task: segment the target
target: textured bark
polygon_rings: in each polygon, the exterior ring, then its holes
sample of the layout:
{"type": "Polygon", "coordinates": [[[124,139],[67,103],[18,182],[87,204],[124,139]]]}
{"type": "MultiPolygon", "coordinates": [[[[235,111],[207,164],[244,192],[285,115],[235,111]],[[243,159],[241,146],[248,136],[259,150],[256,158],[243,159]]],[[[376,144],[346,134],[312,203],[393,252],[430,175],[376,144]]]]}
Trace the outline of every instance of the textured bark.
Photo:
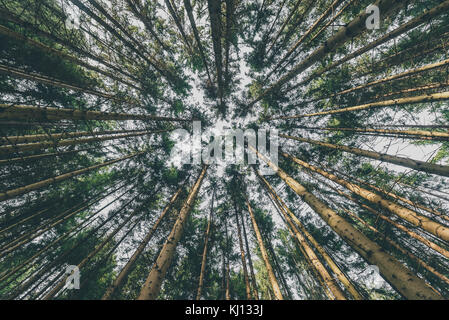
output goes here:
{"type": "Polygon", "coordinates": [[[346,209],[343,209],[347,214],[364,225],[366,227],[384,239],[393,247],[403,254],[403,255],[408,257],[408,258],[427,270],[432,273],[442,281],[449,285],[449,279],[445,276],[416,256],[403,248],[393,240],[387,236],[383,234],[378,230],[350,211],[346,209]]]}
{"type": "Polygon", "coordinates": [[[335,182],[346,188],[352,192],[371,202],[380,206],[403,219],[415,225],[445,241],[449,241],[449,228],[424,216],[421,215],[412,210],[385,199],[379,195],[355,184],[339,178],[338,177],[319,168],[313,166],[297,158],[282,152],[281,154],[286,158],[291,160],[303,167],[320,174],[326,178],[335,182]]]}
{"type": "Polygon", "coordinates": [[[355,179],[356,182],[365,184],[366,185],[370,188],[376,191],[384,194],[395,199],[399,200],[412,206],[426,211],[440,218],[445,220],[449,220],[449,216],[446,215],[438,211],[420,204],[398,195],[393,192],[393,190],[389,191],[380,188],[374,185],[364,182],[359,179],[350,177],[342,172],[337,170],[333,170],[339,174],[345,176],[349,179],[355,179]]]}
{"type": "Polygon", "coordinates": [[[378,266],[381,274],[395,289],[405,297],[409,299],[442,299],[442,297],[436,294],[424,281],[413,274],[397,260],[393,257],[385,252],[380,246],[370,240],[326,205],[318,199],[303,186],[297,182],[251,146],[248,147],[272,168],[282,180],[310,206],[322,219],[369,263],[378,266]]]}
{"type": "Polygon", "coordinates": [[[185,119],[139,114],[115,113],[110,113],[98,111],[89,111],[73,109],[56,108],[48,107],[40,107],[24,105],[16,105],[0,104],[0,119],[23,120],[51,121],[56,120],[143,120],[166,121],[191,121],[186,119],[185,119]]]}
{"type": "Polygon", "coordinates": [[[162,248],[157,259],[148,276],[143,286],[139,295],[138,300],[155,300],[159,294],[163,280],[164,280],[166,273],[171,263],[176,250],[177,245],[181,237],[187,220],[197,195],[207,171],[208,165],[204,165],[201,172],[191,190],[180,211],[174,226],[162,248]]]}
{"type": "Polygon", "coordinates": [[[333,144],[305,138],[289,136],[288,135],[280,134],[281,137],[294,140],[308,143],[335,150],[339,150],[372,159],[390,163],[410,168],[419,171],[435,174],[442,176],[449,176],[449,166],[445,166],[412,159],[385,154],[361,149],[342,145],[337,145],[333,144]]]}
{"type": "Polygon", "coordinates": [[[252,209],[247,198],[246,202],[251,219],[253,227],[259,246],[261,253],[268,275],[271,286],[275,299],[279,300],[283,300],[283,298],[279,285],[275,276],[266,251],[261,234],[259,229],[252,209]]]}
{"type": "Polygon", "coordinates": [[[154,233],[157,229],[165,216],[169,211],[178,198],[182,191],[183,187],[182,185],[175,193],[164,208],[161,214],[152,227],[146,235],[133,254],[130,259],[120,272],[119,274],[112,284],[107,289],[101,300],[110,300],[113,296],[116,291],[123,285],[133,268],[135,263],[140,256],[151,239],[154,233]]]}
{"type": "Polygon", "coordinates": [[[368,206],[358,201],[354,198],[339,190],[333,188],[335,191],[349,200],[359,205],[363,208],[375,215],[379,218],[389,223],[400,230],[404,232],[411,237],[419,241],[428,247],[432,249],[449,259],[449,251],[443,248],[437,244],[429,240],[415,232],[400,224],[387,217],[379,212],[368,206]]]}

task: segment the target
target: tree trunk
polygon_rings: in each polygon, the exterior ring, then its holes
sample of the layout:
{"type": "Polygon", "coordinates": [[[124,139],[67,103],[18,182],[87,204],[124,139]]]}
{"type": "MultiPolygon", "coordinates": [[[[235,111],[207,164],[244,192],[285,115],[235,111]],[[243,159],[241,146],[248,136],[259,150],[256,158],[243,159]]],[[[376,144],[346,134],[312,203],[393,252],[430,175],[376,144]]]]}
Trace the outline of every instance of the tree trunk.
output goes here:
{"type": "Polygon", "coordinates": [[[378,195],[357,185],[341,179],[334,175],[311,165],[292,156],[282,152],[281,154],[286,158],[290,159],[301,166],[311,170],[320,174],[326,178],[337,183],[365,199],[386,209],[392,213],[409,222],[416,226],[420,227],[430,233],[445,241],[449,241],[449,228],[443,225],[417,213],[407,208],[385,199],[378,195]]]}
{"type": "Polygon", "coordinates": [[[275,118],[271,118],[271,120],[282,119],[294,119],[306,117],[322,116],[326,115],[342,113],[363,110],[369,109],[375,107],[382,107],[409,104],[422,103],[429,102],[444,101],[449,99],[449,92],[443,92],[439,93],[434,93],[426,95],[394,99],[390,100],[380,101],[368,103],[366,104],[325,111],[307,114],[298,115],[290,116],[284,116],[275,118]]]}
{"type": "Polygon", "coordinates": [[[129,274],[132,270],[135,263],[139,257],[143,252],[145,248],[151,239],[154,233],[165,216],[169,211],[182,192],[183,186],[181,186],[175,193],[164,208],[161,214],[154,224],[150,231],[147,234],[122,270],[114,281],[112,285],[108,287],[106,291],[101,300],[110,300],[116,291],[123,285],[129,274]]]}
{"type": "Polygon", "coordinates": [[[234,197],[233,198],[235,213],[236,224],[239,242],[241,258],[243,271],[246,290],[247,300],[252,300],[251,288],[250,287],[248,272],[247,267],[245,253],[243,245],[242,237],[241,232],[239,220],[239,210],[238,212],[236,201],[234,197]]]}
{"type": "Polygon", "coordinates": [[[283,300],[283,297],[279,287],[279,285],[275,276],[271,265],[268,258],[268,255],[265,248],[261,234],[259,229],[253,212],[248,199],[246,199],[248,209],[251,219],[253,227],[259,246],[264,263],[267,271],[270,283],[273,290],[274,295],[277,300],[283,300]]]}
{"type": "Polygon", "coordinates": [[[75,176],[77,176],[93,170],[113,164],[136,156],[145,153],[143,152],[137,152],[117,159],[108,161],[95,165],[85,168],[77,170],[54,177],[34,183],[21,187],[4,192],[0,194],[0,202],[8,200],[33,191],[38,190],[51,184],[66,180],[75,176]]]}
{"type": "Polygon", "coordinates": [[[31,119],[39,121],[58,120],[143,120],[166,121],[189,121],[191,120],[177,118],[153,116],[151,115],[119,113],[110,113],[98,111],[88,111],[82,110],[47,107],[40,107],[24,105],[16,105],[0,104],[0,119],[6,119],[29,120],[31,119]]]}
{"type": "Polygon", "coordinates": [[[200,300],[201,298],[202,291],[204,279],[207,257],[208,246],[211,228],[213,215],[214,204],[215,192],[215,188],[212,195],[211,207],[209,215],[209,218],[205,234],[205,239],[203,251],[202,258],[201,268],[197,293],[196,300],[200,300]]]}
{"type": "Polygon", "coordinates": [[[446,11],[449,6],[449,1],[445,1],[439,5],[427,11],[420,16],[413,19],[397,28],[378,39],[361,48],[339,60],[320,70],[313,73],[305,79],[301,81],[296,85],[287,91],[295,89],[310,82],[312,80],[320,76],[326,72],[333,69],[338,66],[384,43],[392,39],[393,39],[423,23],[428,21],[432,18],[446,11]]]}
{"type": "MultiPolygon", "coordinates": [[[[295,232],[295,235],[298,234],[297,239],[302,238],[302,243],[308,244],[296,228],[291,220],[300,228],[302,233],[318,251],[338,278],[354,298],[356,300],[363,300],[363,298],[350,281],[327,253],[323,247],[318,243],[294,214],[277,194],[268,181],[255,170],[258,177],[263,182],[283,213],[285,218],[293,228],[295,232]]],[[[328,285],[336,298],[345,299],[344,295],[338,287],[333,283],[333,279],[328,274],[328,277],[322,277],[328,282],[330,281],[331,286],[328,285]]],[[[310,260],[318,259],[316,256],[313,258],[309,256],[310,260]]]]}
{"type": "Polygon", "coordinates": [[[156,131],[150,131],[133,133],[114,135],[109,135],[98,137],[85,138],[77,139],[73,139],[54,141],[45,141],[41,142],[24,144],[14,145],[0,146],[0,154],[8,154],[18,152],[32,151],[36,150],[49,148],[54,147],[54,148],[58,147],[75,145],[87,143],[94,143],[104,141],[120,139],[132,137],[136,137],[148,135],[156,133],[161,133],[169,131],[167,130],[160,130],[156,131]]]}
{"type": "Polygon", "coordinates": [[[163,247],[140,292],[138,300],[155,300],[159,294],[163,280],[174,256],[177,245],[181,237],[190,212],[207,171],[208,165],[204,165],[198,178],[192,188],[186,200],[179,213],[178,218],[163,247]]]}
{"type": "Polygon", "coordinates": [[[187,13],[193,32],[201,57],[203,61],[204,67],[205,67],[209,82],[211,85],[213,82],[210,73],[209,68],[204,50],[204,49],[201,43],[201,39],[197,28],[193,14],[193,9],[191,5],[190,0],[184,0],[184,6],[187,12],[187,13]]]}
{"type": "MultiPolygon", "coordinates": [[[[362,12],[346,26],[341,27],[339,31],[335,34],[322,45],[303,60],[284,76],[280,78],[277,82],[271,85],[258,97],[250,103],[248,107],[252,106],[257,102],[270,93],[278,89],[302,72],[307,69],[316,62],[323,58],[329,53],[335,50],[348,41],[361,34],[367,29],[365,23],[369,15],[364,8],[362,12]]],[[[393,11],[406,5],[404,2],[399,0],[378,0],[373,4],[378,7],[385,20],[393,11]]]]}
{"type": "Polygon", "coordinates": [[[287,185],[294,191],[338,234],[366,260],[371,264],[378,266],[381,274],[395,289],[405,297],[409,299],[442,299],[442,297],[436,294],[424,281],[413,274],[392,256],[384,252],[382,248],[370,240],[361,233],[329,207],[320,201],[303,186],[288,175],[256,150],[250,144],[249,148],[256,153],[258,157],[268,164],[287,185]]]}
{"type": "Polygon", "coordinates": [[[288,139],[295,140],[308,143],[313,144],[335,150],[339,150],[372,159],[390,163],[410,168],[415,170],[420,171],[426,172],[443,176],[449,176],[449,166],[445,166],[407,158],[394,156],[380,153],[347,146],[341,145],[337,145],[333,144],[305,138],[289,136],[283,134],[279,134],[279,136],[288,139]]]}
{"type": "Polygon", "coordinates": [[[242,220],[243,233],[244,235],[246,250],[248,257],[249,267],[251,275],[252,288],[253,292],[253,297],[255,300],[259,300],[259,297],[257,289],[257,284],[253,266],[252,259],[247,236],[245,223],[244,218],[242,212],[240,212],[240,216],[242,220]]]}

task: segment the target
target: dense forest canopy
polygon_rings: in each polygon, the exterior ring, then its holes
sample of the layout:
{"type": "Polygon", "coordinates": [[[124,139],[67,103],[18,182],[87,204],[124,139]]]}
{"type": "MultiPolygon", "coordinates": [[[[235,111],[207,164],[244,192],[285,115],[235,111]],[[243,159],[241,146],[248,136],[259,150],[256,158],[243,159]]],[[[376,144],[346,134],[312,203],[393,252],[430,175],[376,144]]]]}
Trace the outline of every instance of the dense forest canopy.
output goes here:
{"type": "Polygon", "coordinates": [[[0,299],[250,299],[316,299],[320,300],[405,299],[449,299],[449,0],[246,0],[2,0],[0,6],[0,299]],[[215,159],[225,148],[217,137],[230,140],[230,147],[238,149],[237,129],[244,131],[242,161],[227,162],[215,159]],[[267,134],[267,146],[261,143],[262,132],[267,134]],[[194,134],[204,134],[193,146],[194,134]],[[184,141],[176,133],[190,133],[184,141]]]}

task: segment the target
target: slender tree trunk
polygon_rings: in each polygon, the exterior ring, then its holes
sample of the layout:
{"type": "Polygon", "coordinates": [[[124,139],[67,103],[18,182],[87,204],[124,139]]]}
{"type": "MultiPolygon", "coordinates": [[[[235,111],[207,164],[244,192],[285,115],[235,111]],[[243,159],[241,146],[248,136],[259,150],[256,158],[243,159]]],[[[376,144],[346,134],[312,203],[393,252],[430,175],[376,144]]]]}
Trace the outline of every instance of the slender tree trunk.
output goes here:
{"type": "Polygon", "coordinates": [[[413,139],[422,137],[425,138],[431,138],[431,140],[438,140],[440,139],[445,141],[449,140],[449,132],[442,132],[433,130],[429,131],[417,130],[405,130],[383,129],[361,128],[355,128],[333,127],[315,127],[297,126],[295,127],[308,130],[332,131],[355,132],[373,133],[398,135],[400,137],[409,137],[413,139]]]}
{"type": "Polygon", "coordinates": [[[442,297],[436,294],[424,281],[413,274],[397,260],[393,257],[385,252],[382,248],[375,243],[371,241],[335,212],[319,200],[304,187],[265,157],[262,155],[250,145],[249,148],[256,153],[258,157],[268,164],[277,174],[285,182],[337,233],[367,261],[371,264],[378,266],[381,274],[395,289],[405,297],[409,299],[442,299],[442,297]]]}
{"type": "Polygon", "coordinates": [[[166,6],[176,25],[178,29],[187,48],[191,55],[193,55],[193,52],[192,47],[188,38],[187,37],[182,24],[175,9],[170,1],[171,0],[164,0],[166,6]]]}
{"type": "MultiPolygon", "coordinates": [[[[366,30],[366,21],[370,14],[364,10],[346,26],[340,28],[340,30],[330,38],[321,46],[304,59],[290,71],[275,83],[271,85],[254,100],[250,103],[248,107],[251,107],[265,96],[281,87],[299,74],[307,69],[316,62],[325,57],[329,53],[335,50],[348,41],[361,34],[366,30]]],[[[385,20],[393,11],[406,5],[404,2],[399,0],[378,0],[373,4],[378,7],[385,20]]]]}
{"type": "Polygon", "coordinates": [[[204,280],[207,257],[208,246],[211,228],[213,216],[214,205],[215,191],[216,193],[215,188],[212,195],[211,207],[209,215],[209,218],[205,234],[205,239],[202,257],[201,269],[200,274],[198,287],[197,292],[196,300],[200,300],[201,299],[202,291],[204,280]]]}
{"type": "Polygon", "coordinates": [[[0,137],[0,144],[10,144],[27,143],[39,141],[43,141],[50,140],[55,141],[64,138],[78,137],[87,136],[94,136],[98,135],[127,133],[138,132],[142,132],[145,130],[107,130],[103,131],[90,131],[70,132],[54,133],[36,134],[28,135],[10,136],[0,137]]]}
{"type": "Polygon", "coordinates": [[[348,89],[339,92],[335,94],[329,96],[331,97],[339,95],[342,95],[371,87],[380,84],[395,80],[420,74],[420,73],[439,68],[449,65],[449,59],[447,59],[442,61],[426,65],[397,74],[387,77],[374,81],[348,89]]]}
{"type": "Polygon", "coordinates": [[[7,192],[0,193],[0,202],[8,200],[33,191],[38,190],[54,183],[60,182],[68,179],[85,173],[93,170],[113,164],[136,156],[145,153],[143,152],[137,152],[117,159],[108,161],[95,165],[85,168],[77,170],[54,177],[47,179],[18,188],[6,191],[7,192]]]}
{"type": "Polygon", "coordinates": [[[449,259],[449,251],[445,249],[433,242],[429,240],[417,233],[408,229],[408,228],[394,221],[388,217],[384,215],[370,207],[358,201],[354,198],[339,190],[334,188],[331,188],[342,196],[355,203],[359,205],[363,208],[385,221],[386,221],[395,227],[409,235],[411,237],[421,242],[428,247],[436,251],[442,255],[449,259]]]}
{"type": "Polygon", "coordinates": [[[178,218],[163,247],[140,292],[138,300],[155,300],[159,294],[159,292],[167,271],[172,261],[178,243],[181,237],[187,220],[192,207],[207,171],[208,165],[204,165],[198,178],[192,188],[186,200],[179,213],[178,218]]]}
{"type": "Polygon", "coordinates": [[[412,201],[408,199],[395,194],[392,190],[388,191],[380,188],[356,178],[351,177],[338,170],[334,170],[334,172],[336,172],[347,177],[349,179],[354,179],[356,182],[361,183],[366,185],[370,188],[376,191],[384,194],[395,199],[399,200],[412,206],[426,211],[442,219],[447,220],[449,219],[449,216],[445,215],[442,213],[438,211],[431,208],[429,208],[418,203],[412,201]]]}
{"type": "Polygon", "coordinates": [[[44,84],[80,92],[93,95],[104,98],[114,100],[118,100],[115,96],[105,93],[91,89],[83,88],[77,86],[71,85],[61,81],[51,78],[40,75],[27,73],[19,69],[9,66],[0,64],[0,73],[2,73],[16,78],[20,78],[42,83],[44,84]]]}
{"type": "Polygon", "coordinates": [[[300,38],[288,51],[281,59],[273,69],[267,77],[268,77],[278,69],[294,52],[304,41],[310,34],[314,32],[316,28],[320,25],[320,23],[326,19],[333,11],[343,0],[334,0],[334,1],[323,13],[309,28],[300,38]]]}
{"type": "Polygon", "coordinates": [[[106,291],[101,300],[110,300],[113,296],[116,291],[123,285],[129,274],[132,270],[135,263],[139,257],[143,252],[145,248],[151,239],[154,233],[157,229],[165,216],[169,211],[178,198],[182,191],[183,187],[182,185],[175,193],[164,208],[161,214],[140,244],[127,263],[123,268],[111,286],[108,287],[106,291]]]}
{"type": "Polygon", "coordinates": [[[253,266],[252,259],[247,236],[245,223],[244,218],[242,212],[239,212],[240,216],[242,220],[243,233],[245,241],[246,250],[248,257],[249,267],[251,275],[252,288],[253,292],[253,297],[255,300],[259,300],[259,297],[257,288],[257,284],[253,266]]]}
{"type": "Polygon", "coordinates": [[[347,181],[340,179],[336,176],[321,169],[313,166],[292,156],[282,152],[281,154],[286,158],[292,160],[299,165],[312,171],[318,173],[328,179],[337,183],[365,199],[386,209],[392,213],[409,222],[416,226],[420,227],[430,233],[445,241],[449,241],[449,228],[443,225],[417,213],[412,210],[385,199],[375,193],[347,181]]]}
{"type": "Polygon", "coordinates": [[[157,133],[161,133],[169,131],[167,130],[160,130],[158,131],[150,131],[133,133],[114,135],[109,135],[98,137],[85,138],[77,139],[73,139],[54,141],[45,141],[41,142],[24,144],[0,146],[0,154],[9,154],[17,152],[21,152],[38,150],[43,149],[54,147],[54,148],[58,147],[75,145],[87,143],[93,143],[126,138],[143,136],[152,134],[157,133]]]}
{"type": "MultiPolygon", "coordinates": [[[[308,243],[305,237],[302,235],[294,224],[291,217],[287,212],[286,208],[279,202],[273,191],[271,187],[265,179],[261,180],[267,189],[269,196],[273,198],[273,203],[279,210],[286,222],[286,226],[290,229],[292,234],[297,241],[301,248],[303,253],[316,273],[319,281],[323,280],[323,290],[329,289],[331,293],[330,299],[346,300],[345,296],[334,280],[313,250],[311,246],[308,243]]],[[[258,172],[257,175],[261,178],[258,172]]]]}
{"type": "Polygon", "coordinates": [[[431,173],[443,176],[449,176],[449,166],[445,166],[407,158],[394,156],[380,153],[342,145],[337,145],[333,144],[305,138],[289,136],[288,135],[280,134],[279,136],[284,138],[317,145],[323,147],[336,150],[340,150],[346,152],[380,161],[394,164],[410,168],[415,170],[420,171],[431,173]]]}
{"type": "Polygon", "coordinates": [[[28,21],[24,21],[15,16],[14,16],[9,13],[5,13],[0,8],[0,14],[3,18],[16,24],[26,29],[30,30],[34,33],[49,39],[63,46],[68,48],[74,52],[76,52],[81,55],[89,58],[131,79],[138,82],[140,80],[121,68],[117,67],[106,61],[104,59],[94,55],[91,53],[80,48],[69,41],[58,37],[55,34],[40,30],[28,21]]]}
{"type": "Polygon", "coordinates": [[[18,41],[25,42],[30,45],[43,51],[59,57],[63,59],[71,61],[75,63],[80,66],[84,67],[89,70],[91,70],[106,76],[112,79],[122,83],[130,87],[140,91],[141,89],[135,85],[125,80],[118,77],[112,73],[101,69],[97,67],[83,61],[76,57],[55,49],[47,46],[35,40],[26,37],[10,29],[0,25],[0,34],[7,36],[14,39],[18,41]]]}
{"type": "Polygon", "coordinates": [[[52,120],[143,120],[166,121],[191,121],[186,119],[173,118],[169,117],[163,117],[140,114],[114,113],[110,113],[98,111],[89,111],[73,109],[56,108],[48,107],[40,107],[24,105],[16,105],[0,104],[0,119],[8,119],[27,120],[31,119],[39,121],[41,120],[45,121],[52,120]]]}
{"type": "Polygon", "coordinates": [[[208,0],[208,7],[210,19],[210,23],[212,39],[214,51],[216,72],[217,73],[218,93],[219,99],[222,104],[223,92],[223,69],[222,46],[221,42],[222,34],[221,11],[221,0],[208,0]]]}
{"type": "Polygon", "coordinates": [[[393,247],[402,253],[403,255],[408,257],[408,258],[424,268],[433,274],[448,285],[449,285],[449,278],[448,278],[426,263],[419,258],[403,248],[393,240],[387,236],[384,235],[378,230],[350,211],[346,209],[343,209],[347,214],[364,225],[366,227],[380,236],[384,239],[393,247]]]}
{"type": "Polygon", "coordinates": [[[239,220],[239,210],[238,212],[236,201],[234,197],[233,198],[235,213],[236,224],[239,242],[241,258],[243,271],[246,290],[247,300],[252,300],[251,288],[250,285],[247,267],[245,253],[243,245],[242,237],[241,232],[239,220]]]}
{"type": "Polygon", "coordinates": [[[361,48],[339,60],[331,64],[327,67],[313,73],[305,79],[301,81],[296,85],[289,90],[289,91],[297,88],[308,83],[312,80],[348,61],[363,54],[364,53],[386,42],[397,37],[406,32],[418,26],[423,23],[428,21],[432,18],[446,11],[449,6],[449,1],[445,1],[439,5],[427,11],[420,16],[415,18],[404,24],[392,31],[386,34],[377,40],[371,42],[367,45],[361,48]]]}
{"type": "Polygon", "coordinates": [[[288,116],[279,117],[275,118],[271,118],[271,120],[282,119],[296,119],[306,117],[311,117],[342,113],[369,109],[375,107],[383,107],[410,104],[441,101],[449,100],[449,92],[442,92],[440,93],[434,93],[426,95],[416,96],[389,100],[373,102],[365,104],[354,106],[313,113],[307,114],[288,116]]]}
{"type": "Polygon", "coordinates": [[[263,240],[252,209],[248,199],[246,199],[246,202],[251,219],[256,236],[264,263],[266,268],[271,286],[273,290],[274,295],[277,300],[283,300],[283,298],[279,285],[275,276],[271,265],[269,261],[267,252],[263,243],[263,240]]]}
{"type": "Polygon", "coordinates": [[[302,1],[303,0],[297,0],[294,6],[289,15],[282,25],[281,27],[276,34],[274,38],[271,42],[266,54],[268,55],[284,30],[287,25],[290,21],[293,16],[294,16],[302,1]]]}
{"type": "Polygon", "coordinates": [[[61,156],[67,154],[78,153],[84,151],[93,150],[96,148],[85,148],[83,149],[74,150],[66,151],[56,152],[40,154],[28,156],[19,157],[0,160],[0,165],[6,164],[11,166],[19,162],[24,162],[32,160],[36,160],[49,157],[54,157],[61,156]]]}
{"type": "Polygon", "coordinates": [[[201,43],[201,39],[197,28],[193,14],[193,9],[191,5],[190,0],[184,0],[184,6],[187,12],[187,13],[193,32],[201,57],[203,61],[204,67],[205,67],[209,82],[211,85],[213,82],[210,73],[209,68],[204,50],[204,49],[201,43]]]}
{"type": "MultiPolygon", "coordinates": [[[[350,293],[356,300],[363,300],[363,298],[350,281],[323,248],[306,229],[304,226],[278,195],[268,181],[255,170],[256,173],[259,178],[265,185],[270,193],[278,204],[285,218],[294,229],[296,235],[296,231],[298,231],[299,238],[296,239],[302,238],[302,242],[308,245],[304,238],[295,227],[292,221],[299,227],[302,233],[318,251],[338,278],[350,293]]],[[[340,289],[334,285],[332,277],[323,277],[325,280],[330,278],[331,284],[329,287],[332,291],[335,297],[344,297],[344,296],[340,289]]]]}
{"type": "MultiPolygon", "coordinates": [[[[81,269],[103,248],[105,247],[122,228],[135,216],[136,212],[134,212],[128,216],[114,231],[110,233],[104,241],[97,246],[96,246],[94,250],[77,265],[78,268],[81,269]]],[[[64,286],[66,283],[66,279],[70,276],[67,274],[44,298],[44,300],[49,300],[53,298],[64,286]]]]}

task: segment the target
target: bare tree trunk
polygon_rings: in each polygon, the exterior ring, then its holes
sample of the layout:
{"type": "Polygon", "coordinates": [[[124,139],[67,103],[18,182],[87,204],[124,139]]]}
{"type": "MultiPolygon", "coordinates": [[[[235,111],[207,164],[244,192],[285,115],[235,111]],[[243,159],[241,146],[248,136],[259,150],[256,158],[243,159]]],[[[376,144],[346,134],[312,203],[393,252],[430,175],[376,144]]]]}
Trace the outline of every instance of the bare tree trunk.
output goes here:
{"type": "Polygon", "coordinates": [[[239,220],[239,213],[238,211],[236,202],[234,196],[233,198],[235,213],[236,224],[239,242],[241,257],[243,271],[246,290],[247,299],[251,301],[252,297],[249,279],[246,261],[245,253],[243,245],[242,237],[241,232],[239,220]]]}
{"type": "MultiPolygon", "coordinates": [[[[369,158],[402,166],[410,168],[418,171],[422,171],[439,175],[444,176],[449,176],[449,166],[445,166],[407,158],[394,156],[386,154],[361,149],[342,145],[337,145],[333,144],[305,138],[289,136],[288,135],[280,134],[281,137],[288,139],[295,140],[308,143],[313,144],[331,149],[338,150],[369,158]]],[[[449,94],[448,97],[449,100],[449,94]]]]}
{"type": "Polygon", "coordinates": [[[255,300],[259,300],[259,297],[257,288],[257,284],[253,266],[252,259],[247,236],[245,223],[244,218],[242,212],[239,212],[242,222],[243,231],[245,242],[246,250],[248,257],[249,267],[251,275],[252,288],[253,292],[253,297],[255,300]]]}
{"type": "Polygon", "coordinates": [[[48,107],[40,107],[24,105],[16,105],[0,104],[0,119],[6,119],[29,120],[31,119],[40,121],[57,120],[143,120],[166,121],[189,121],[191,120],[177,118],[163,117],[141,114],[114,113],[110,113],[98,111],[89,111],[73,109],[68,109],[48,107]]]}
{"type": "MultiPolygon", "coordinates": [[[[338,48],[348,41],[361,34],[366,30],[365,22],[370,15],[364,10],[346,26],[340,28],[340,30],[329,39],[321,46],[304,59],[290,71],[275,83],[271,85],[247,106],[251,107],[265,96],[281,87],[299,74],[307,69],[316,62],[325,57],[329,53],[338,48]]],[[[395,0],[378,0],[373,4],[378,7],[384,18],[388,17],[393,11],[406,5],[403,1],[395,0]]]]}
{"type": "Polygon", "coordinates": [[[186,200],[179,213],[178,218],[163,247],[140,292],[138,300],[155,300],[159,294],[161,286],[167,271],[171,263],[176,250],[176,247],[182,235],[183,231],[185,225],[192,207],[207,171],[208,165],[203,165],[202,171],[192,188],[186,200]]]}
{"type": "Polygon", "coordinates": [[[317,214],[338,234],[366,260],[371,264],[378,266],[381,274],[396,290],[408,299],[435,299],[439,300],[443,298],[438,295],[421,279],[414,275],[396,259],[387,253],[379,246],[370,240],[357,230],[350,224],[312,194],[304,187],[269,160],[250,145],[249,148],[254,152],[276,172],[278,176],[288,184],[317,214]]]}
{"type": "MultiPolygon", "coordinates": [[[[278,204],[285,218],[294,229],[306,245],[308,244],[296,228],[291,220],[299,227],[304,235],[318,251],[341,282],[356,300],[363,300],[363,298],[350,281],[323,248],[305,228],[303,224],[299,220],[278,195],[268,181],[255,170],[255,171],[259,178],[265,185],[270,193],[278,204]]],[[[325,280],[330,278],[330,283],[329,287],[332,291],[335,297],[339,297],[345,299],[343,294],[340,289],[333,284],[333,279],[330,277],[323,277],[325,280]]]]}
{"type": "Polygon", "coordinates": [[[145,248],[151,239],[154,233],[165,216],[169,211],[178,198],[182,191],[183,187],[182,185],[175,193],[164,208],[161,214],[140,244],[127,263],[123,268],[111,286],[110,285],[101,299],[102,300],[110,300],[114,294],[124,283],[138,258],[143,252],[145,248]]]}
{"type": "Polygon", "coordinates": [[[378,195],[353,183],[351,183],[321,169],[313,166],[297,158],[282,152],[281,154],[286,158],[293,160],[296,163],[314,172],[316,172],[328,179],[337,183],[365,199],[384,208],[403,219],[421,228],[443,240],[449,241],[449,228],[424,216],[421,215],[412,210],[385,199],[378,195]]]}
{"type": "Polygon", "coordinates": [[[207,257],[208,246],[211,228],[213,216],[214,205],[215,191],[216,193],[215,188],[212,195],[211,207],[209,215],[209,218],[205,234],[205,239],[202,258],[201,268],[197,293],[196,300],[200,300],[201,298],[202,291],[204,279],[207,257]]]}
{"type": "Polygon", "coordinates": [[[274,295],[277,300],[283,300],[283,298],[279,285],[275,276],[271,265],[268,258],[268,255],[265,248],[261,234],[259,229],[252,209],[247,198],[246,201],[248,209],[256,236],[262,256],[268,275],[271,286],[273,290],[274,295]]]}
{"type": "Polygon", "coordinates": [[[77,170],[54,177],[31,184],[4,192],[0,194],[0,202],[8,200],[30,192],[36,190],[37,190],[52,184],[55,183],[66,180],[75,176],[80,175],[93,170],[113,164],[136,156],[145,152],[137,152],[117,159],[108,161],[95,165],[85,168],[77,170]]]}

